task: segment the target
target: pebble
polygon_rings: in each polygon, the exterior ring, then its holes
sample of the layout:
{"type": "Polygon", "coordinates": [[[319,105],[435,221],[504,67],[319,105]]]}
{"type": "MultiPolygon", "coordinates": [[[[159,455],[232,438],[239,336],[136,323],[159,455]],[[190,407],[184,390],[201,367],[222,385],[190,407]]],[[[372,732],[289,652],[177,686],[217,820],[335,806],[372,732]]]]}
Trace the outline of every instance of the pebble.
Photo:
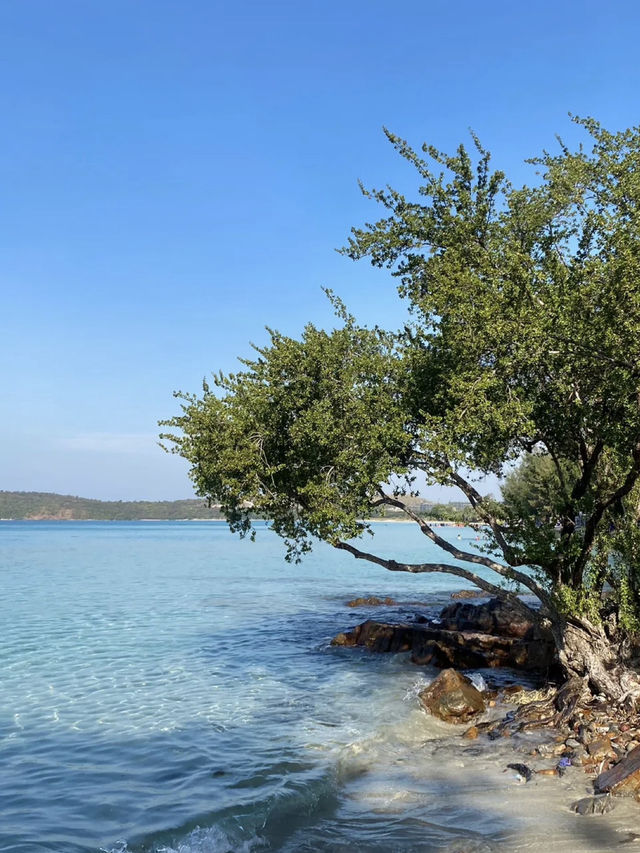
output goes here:
{"type": "Polygon", "coordinates": [[[609,739],[605,737],[591,742],[587,744],[587,750],[590,756],[595,757],[603,757],[609,753],[611,749],[611,743],[609,739]]]}

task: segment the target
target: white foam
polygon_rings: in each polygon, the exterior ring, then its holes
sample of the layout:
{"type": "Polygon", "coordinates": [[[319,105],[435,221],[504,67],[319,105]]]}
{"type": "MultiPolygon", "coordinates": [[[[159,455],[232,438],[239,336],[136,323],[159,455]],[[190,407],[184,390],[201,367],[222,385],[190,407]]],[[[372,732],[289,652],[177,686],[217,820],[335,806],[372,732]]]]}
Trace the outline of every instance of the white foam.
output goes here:
{"type": "Polygon", "coordinates": [[[246,853],[264,846],[264,841],[256,836],[238,843],[232,842],[225,832],[218,827],[214,826],[205,829],[197,828],[175,847],[157,847],[157,853],[246,853]]]}
{"type": "MultiPolygon", "coordinates": [[[[246,840],[237,842],[232,841],[226,833],[219,826],[204,828],[197,827],[174,846],[165,846],[153,847],[154,853],[247,853],[265,846],[264,840],[256,836],[246,840]]],[[[114,846],[107,848],[101,848],[101,853],[131,853],[126,841],[120,839],[114,846]]]]}

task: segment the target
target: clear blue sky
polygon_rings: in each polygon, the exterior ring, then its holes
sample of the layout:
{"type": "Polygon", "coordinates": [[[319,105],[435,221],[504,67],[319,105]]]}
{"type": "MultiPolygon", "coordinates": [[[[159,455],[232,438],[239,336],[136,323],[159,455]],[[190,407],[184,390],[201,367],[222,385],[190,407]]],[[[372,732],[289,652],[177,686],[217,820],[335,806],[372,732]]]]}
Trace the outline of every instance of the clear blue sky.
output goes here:
{"type": "Polygon", "coordinates": [[[332,286],[360,319],[394,325],[403,314],[389,276],[335,254],[351,227],[377,215],[360,195],[356,181],[412,187],[412,176],[382,136],[383,124],[418,145],[425,139],[447,149],[465,138],[470,125],[494,154],[495,162],[519,180],[531,175],[522,160],[554,142],[554,133],[575,136],[566,112],[594,115],[613,130],[640,123],[640,7],[634,2],[470,2],[350,0],[317,2],[172,0],[9,0],[0,5],[0,108],[4,123],[0,146],[1,358],[0,489],[56,491],[106,499],[175,498],[192,495],[185,466],[156,447],[157,419],[177,412],[173,389],[198,391],[206,373],[234,368],[236,356],[248,353],[248,341],[263,342],[265,324],[296,334],[307,320],[329,326],[333,320],[320,287],[332,286]]]}

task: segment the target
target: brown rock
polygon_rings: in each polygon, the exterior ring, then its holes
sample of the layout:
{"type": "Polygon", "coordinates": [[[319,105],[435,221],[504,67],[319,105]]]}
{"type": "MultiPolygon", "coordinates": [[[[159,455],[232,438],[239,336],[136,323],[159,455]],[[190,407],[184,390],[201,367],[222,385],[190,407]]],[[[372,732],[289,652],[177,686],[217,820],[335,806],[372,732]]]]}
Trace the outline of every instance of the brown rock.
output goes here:
{"type": "Polygon", "coordinates": [[[347,646],[364,646],[375,652],[393,652],[412,651],[412,662],[422,665],[430,664],[440,668],[459,668],[463,669],[503,667],[534,669],[548,666],[553,659],[554,651],[553,645],[506,636],[502,637],[475,631],[443,629],[441,625],[408,623],[393,624],[368,620],[349,631],[338,634],[332,641],[332,645],[347,646]]]}
{"type": "Polygon", "coordinates": [[[542,769],[536,771],[537,775],[546,776],[556,776],[559,774],[555,768],[546,768],[542,769]]]}
{"type": "Polygon", "coordinates": [[[352,608],[364,606],[391,606],[396,604],[395,600],[389,597],[382,599],[375,596],[368,597],[359,597],[347,602],[347,606],[352,608]]]}
{"type": "Polygon", "coordinates": [[[485,592],[479,589],[462,589],[451,594],[451,600],[460,600],[477,598],[486,596],[485,592]]]}
{"type": "Polygon", "coordinates": [[[534,634],[539,631],[531,620],[527,619],[517,608],[510,604],[497,599],[492,599],[482,604],[472,604],[461,602],[447,606],[440,614],[440,619],[443,627],[452,630],[467,630],[476,631],[503,636],[522,638],[532,638],[534,634]]]}
{"type": "Polygon", "coordinates": [[[420,701],[425,710],[445,721],[455,723],[463,723],[485,710],[485,706],[481,694],[473,685],[469,679],[452,669],[444,669],[430,685],[419,694],[420,701]]]}
{"type": "Polygon", "coordinates": [[[393,652],[408,651],[412,646],[412,635],[414,628],[408,625],[394,625],[369,620],[357,626],[351,631],[338,634],[332,641],[332,645],[349,646],[364,646],[376,652],[393,652]]]}
{"type": "Polygon", "coordinates": [[[477,726],[472,726],[463,733],[462,737],[468,739],[475,739],[479,736],[479,731],[477,726]]]}
{"type": "Polygon", "coordinates": [[[603,737],[586,744],[587,751],[592,759],[600,759],[609,755],[611,751],[611,743],[609,737],[603,737]]]}

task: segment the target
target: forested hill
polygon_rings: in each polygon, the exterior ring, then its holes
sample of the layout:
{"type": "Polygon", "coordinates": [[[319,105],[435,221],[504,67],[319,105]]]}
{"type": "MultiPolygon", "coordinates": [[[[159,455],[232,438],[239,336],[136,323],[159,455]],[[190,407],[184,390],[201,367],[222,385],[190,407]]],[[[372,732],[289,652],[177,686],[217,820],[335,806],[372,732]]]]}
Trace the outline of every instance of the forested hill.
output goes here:
{"type": "Polygon", "coordinates": [[[203,501],[199,499],[172,501],[102,501],[52,493],[0,491],[0,519],[25,520],[138,520],[143,519],[166,520],[195,519],[215,519],[221,517],[217,509],[207,507],[203,501]]]}

